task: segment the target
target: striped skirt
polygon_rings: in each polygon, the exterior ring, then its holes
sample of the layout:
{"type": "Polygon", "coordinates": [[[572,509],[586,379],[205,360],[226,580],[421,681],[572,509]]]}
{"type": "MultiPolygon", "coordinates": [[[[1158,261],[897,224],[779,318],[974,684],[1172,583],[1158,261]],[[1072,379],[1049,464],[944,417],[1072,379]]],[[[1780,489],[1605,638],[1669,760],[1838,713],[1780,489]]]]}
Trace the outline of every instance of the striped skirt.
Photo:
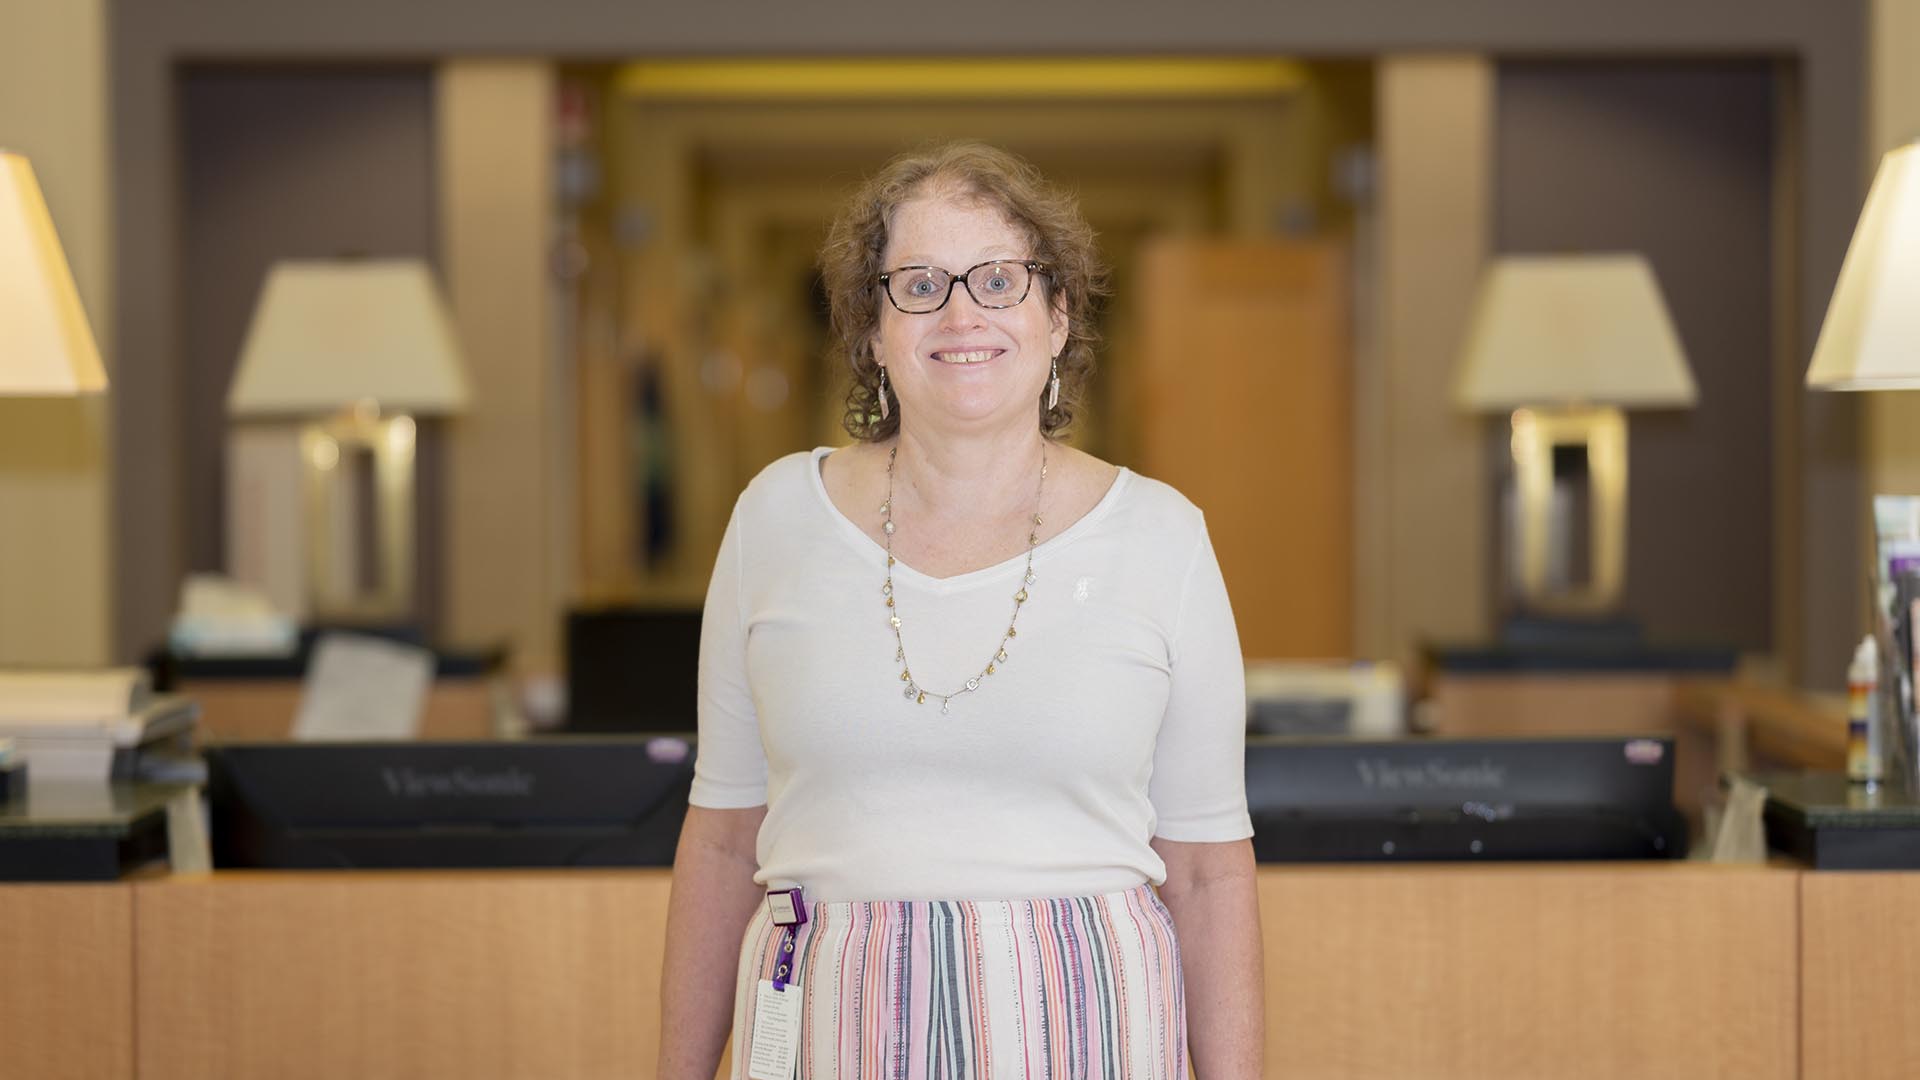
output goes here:
{"type": "MultiPolygon", "coordinates": [[[[797,934],[795,985],[804,993],[798,1074],[801,1080],[1181,1080],[1187,1077],[1184,1001],[1178,945],[1171,916],[1149,886],[1090,897],[1009,901],[834,902],[808,904],[809,920],[797,934]]],[[[744,1080],[753,1032],[755,991],[773,976],[781,935],[763,904],[743,939],[734,1022],[733,1078],[744,1080]]]]}

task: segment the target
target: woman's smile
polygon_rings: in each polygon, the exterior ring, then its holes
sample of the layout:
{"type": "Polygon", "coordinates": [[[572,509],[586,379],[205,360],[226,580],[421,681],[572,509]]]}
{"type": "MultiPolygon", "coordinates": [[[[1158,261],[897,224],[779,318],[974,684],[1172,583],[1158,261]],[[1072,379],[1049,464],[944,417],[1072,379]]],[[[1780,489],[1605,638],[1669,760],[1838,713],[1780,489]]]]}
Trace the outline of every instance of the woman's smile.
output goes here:
{"type": "Polygon", "coordinates": [[[1005,350],[997,348],[959,348],[936,350],[931,355],[934,360],[951,365],[974,365],[986,363],[1003,354],[1005,350]]]}

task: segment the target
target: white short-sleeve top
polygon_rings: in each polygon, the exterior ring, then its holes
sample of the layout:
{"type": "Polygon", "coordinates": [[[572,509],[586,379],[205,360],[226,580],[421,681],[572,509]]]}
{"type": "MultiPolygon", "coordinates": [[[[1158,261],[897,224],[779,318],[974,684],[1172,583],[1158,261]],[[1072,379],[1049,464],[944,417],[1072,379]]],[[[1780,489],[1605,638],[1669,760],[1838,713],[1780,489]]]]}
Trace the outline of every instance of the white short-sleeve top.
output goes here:
{"type": "MultiPolygon", "coordinates": [[[[1173,488],[1124,469],[1094,509],[1034,550],[1032,583],[1006,661],[942,716],[936,696],[921,704],[905,696],[883,594],[885,551],[834,506],[821,479],[825,447],[780,458],[752,481],[735,504],[706,597],[699,668],[698,746],[692,804],[712,808],[768,807],[757,841],[758,881],[773,886],[801,885],[816,900],[1005,899],[1099,894],[1164,881],[1166,870],[1148,840],[1233,841],[1252,835],[1244,784],[1245,671],[1224,583],[1199,510],[1173,488]]],[[[1025,570],[1025,554],[994,567],[938,580],[898,563],[892,576],[914,682],[943,693],[979,673],[997,650],[1025,570]]]]}

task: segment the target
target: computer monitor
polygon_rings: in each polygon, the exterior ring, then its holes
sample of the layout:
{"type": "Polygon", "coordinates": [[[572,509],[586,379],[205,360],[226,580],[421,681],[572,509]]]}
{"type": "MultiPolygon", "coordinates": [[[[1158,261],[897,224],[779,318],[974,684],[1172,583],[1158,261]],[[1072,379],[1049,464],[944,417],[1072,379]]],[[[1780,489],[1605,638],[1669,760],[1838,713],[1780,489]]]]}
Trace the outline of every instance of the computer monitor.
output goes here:
{"type": "Polygon", "coordinates": [[[556,738],[464,742],[230,743],[207,749],[211,845],[216,868],[443,868],[670,865],[687,808],[695,748],[687,735],[556,738]]]}
{"type": "Polygon", "coordinates": [[[568,697],[566,730],[582,733],[603,732],[690,731],[696,727],[697,674],[701,617],[700,611],[614,607],[569,612],[565,626],[568,697]]]}
{"type": "Polygon", "coordinates": [[[1673,805],[1673,739],[1669,736],[1623,737],[1347,739],[1249,737],[1246,748],[1246,780],[1256,859],[1263,862],[1683,858],[1688,841],[1687,822],[1673,805]]]}

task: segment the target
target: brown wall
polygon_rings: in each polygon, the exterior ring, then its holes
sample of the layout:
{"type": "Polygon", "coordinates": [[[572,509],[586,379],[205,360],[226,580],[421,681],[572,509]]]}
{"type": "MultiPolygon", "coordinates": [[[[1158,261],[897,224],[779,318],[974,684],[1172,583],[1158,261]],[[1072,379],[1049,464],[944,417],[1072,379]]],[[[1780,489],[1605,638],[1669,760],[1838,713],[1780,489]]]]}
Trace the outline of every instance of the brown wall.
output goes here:
{"type": "MultiPolygon", "coordinates": [[[[174,399],[182,419],[181,522],[188,570],[224,570],[226,396],[264,276],[276,260],[357,255],[435,260],[437,253],[432,72],[423,65],[371,68],[249,67],[194,66],[182,70],[179,82],[182,181],[181,376],[174,399]]],[[[426,422],[419,438],[418,548],[426,564],[416,576],[418,609],[430,618],[438,610],[439,572],[431,557],[439,550],[438,429],[426,422]]]]}
{"type": "MultiPolygon", "coordinates": [[[[1773,67],[1767,61],[1503,62],[1498,73],[1494,232],[1499,253],[1644,252],[1654,267],[1700,392],[1693,409],[1633,411],[1629,415],[1629,527],[1625,608],[1655,640],[1713,643],[1762,653],[1772,647],[1773,509],[1771,383],[1773,67]]],[[[1487,461],[1495,492],[1512,472],[1506,424],[1489,420],[1487,461]]],[[[1508,539],[1496,528],[1496,551],[1508,539]]]]}

